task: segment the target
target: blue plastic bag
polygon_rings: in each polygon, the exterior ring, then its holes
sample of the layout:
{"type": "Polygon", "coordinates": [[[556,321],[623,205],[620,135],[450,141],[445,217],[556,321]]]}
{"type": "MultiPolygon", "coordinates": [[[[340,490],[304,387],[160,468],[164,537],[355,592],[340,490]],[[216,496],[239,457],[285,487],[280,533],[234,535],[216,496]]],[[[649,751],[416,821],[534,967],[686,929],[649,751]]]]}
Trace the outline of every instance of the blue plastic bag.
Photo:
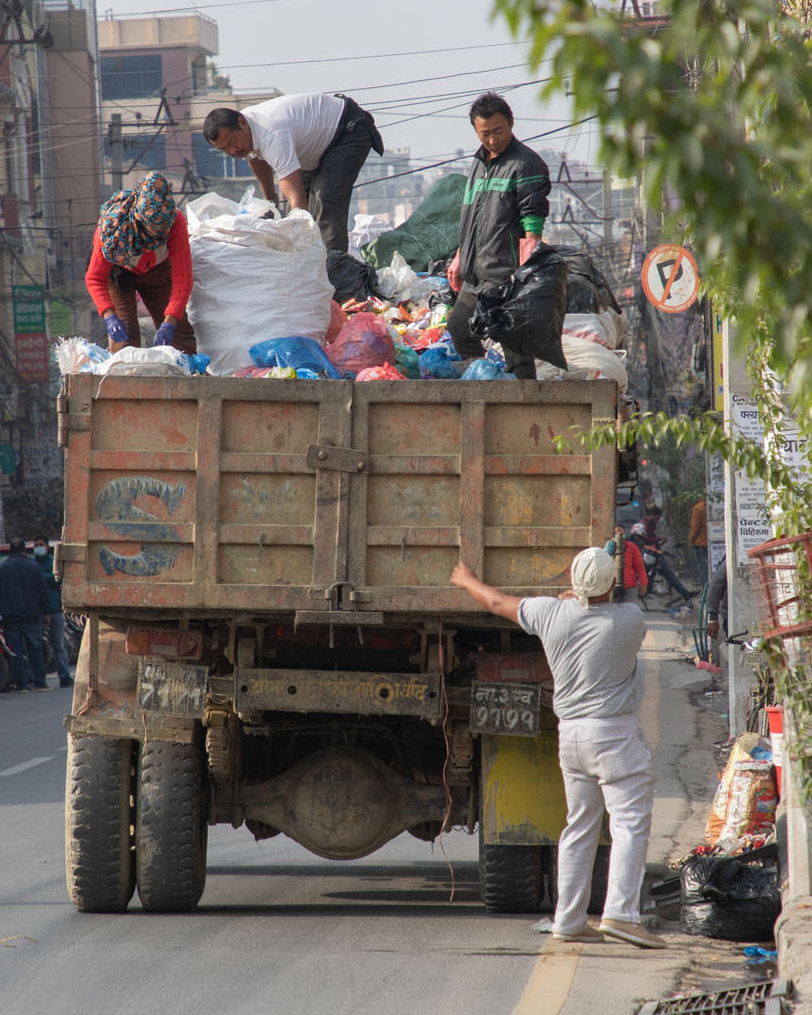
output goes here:
{"type": "Polygon", "coordinates": [[[459,379],[461,371],[458,365],[461,361],[461,356],[448,346],[438,345],[427,348],[419,357],[420,378],[426,379],[430,378],[445,379],[459,379]]]}
{"type": "Polygon", "coordinates": [[[305,370],[313,371],[317,376],[339,379],[340,375],[325,354],[318,342],[311,338],[296,336],[287,337],[267,340],[250,347],[249,354],[256,365],[263,367],[291,367],[297,370],[297,376],[301,376],[300,371],[305,370]]]}
{"type": "Polygon", "coordinates": [[[463,380],[509,380],[516,379],[515,374],[507,372],[497,363],[493,362],[486,358],[481,358],[473,361],[466,369],[461,378],[463,380]]]}

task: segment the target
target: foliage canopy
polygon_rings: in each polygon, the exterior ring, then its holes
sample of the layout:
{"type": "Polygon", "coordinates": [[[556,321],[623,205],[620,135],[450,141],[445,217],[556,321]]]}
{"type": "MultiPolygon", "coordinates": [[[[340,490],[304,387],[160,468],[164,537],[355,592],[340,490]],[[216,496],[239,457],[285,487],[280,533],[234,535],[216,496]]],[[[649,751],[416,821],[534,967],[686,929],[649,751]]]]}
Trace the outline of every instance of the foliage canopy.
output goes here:
{"type": "Polygon", "coordinates": [[[812,232],[810,171],[812,164],[812,66],[804,9],[763,0],[659,0],[663,17],[643,24],[617,9],[584,0],[495,0],[495,11],[503,15],[515,33],[531,34],[530,65],[549,59],[553,68],[542,95],[564,90],[573,94],[575,115],[595,114],[602,128],[602,156],[610,172],[630,177],[644,167],[647,201],[658,208],[664,194],[675,197],[678,208],[670,224],[671,235],[691,245],[700,257],[700,272],[717,309],[737,322],[737,333],[745,343],[757,329],[768,327],[772,365],[783,372],[793,371],[796,391],[812,391],[812,232]]]}

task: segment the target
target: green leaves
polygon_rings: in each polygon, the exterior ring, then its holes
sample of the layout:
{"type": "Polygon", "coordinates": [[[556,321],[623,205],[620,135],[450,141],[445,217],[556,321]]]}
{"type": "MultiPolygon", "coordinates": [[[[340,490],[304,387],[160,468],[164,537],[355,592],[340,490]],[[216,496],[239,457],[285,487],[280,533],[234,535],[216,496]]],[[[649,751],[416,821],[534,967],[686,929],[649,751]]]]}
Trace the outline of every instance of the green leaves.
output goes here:
{"type": "Polygon", "coordinates": [[[741,335],[752,335],[760,318],[768,318],[772,363],[809,385],[808,346],[812,333],[812,205],[809,167],[812,163],[812,65],[805,27],[770,0],[733,0],[723,5],[696,0],[659,4],[672,18],[652,36],[631,14],[621,19],[617,11],[579,0],[561,0],[553,5],[527,0],[496,0],[495,7],[516,33],[531,33],[531,66],[551,57],[553,70],[546,92],[562,91],[565,80],[574,97],[576,116],[595,114],[603,129],[602,156],[610,171],[626,177],[644,167],[648,202],[656,208],[665,185],[679,200],[678,220],[687,233],[683,239],[701,253],[700,271],[712,299],[737,318],[741,335]]]}

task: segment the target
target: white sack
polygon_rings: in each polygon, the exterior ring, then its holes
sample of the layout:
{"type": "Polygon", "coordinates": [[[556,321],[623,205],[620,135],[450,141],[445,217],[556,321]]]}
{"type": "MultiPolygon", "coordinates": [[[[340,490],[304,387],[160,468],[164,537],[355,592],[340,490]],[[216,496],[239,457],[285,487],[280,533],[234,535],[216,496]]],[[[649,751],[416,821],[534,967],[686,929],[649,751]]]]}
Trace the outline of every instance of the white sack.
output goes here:
{"type": "Polygon", "coordinates": [[[541,379],[562,378],[566,380],[590,380],[602,377],[614,380],[619,384],[620,393],[625,393],[628,387],[628,376],[623,361],[626,355],[624,350],[614,351],[585,339],[562,335],[562,346],[565,358],[569,367],[569,371],[562,371],[543,361],[536,360],[537,377],[541,379]]]}
{"type": "Polygon", "coordinates": [[[330,303],[334,290],[327,275],[324,249],[319,228],[308,212],[298,209],[281,219],[273,204],[247,195],[239,205],[210,192],[188,205],[187,214],[195,282],[187,311],[196,335],[198,352],[210,356],[209,373],[228,374],[251,365],[249,348],[261,341],[299,335],[322,342],[330,321],[330,303]],[[275,219],[261,218],[268,209],[274,213],[275,219]]]}
{"type": "Polygon", "coordinates": [[[572,337],[587,340],[610,349],[615,349],[623,346],[623,323],[620,315],[613,308],[608,308],[602,312],[581,314],[569,313],[565,315],[563,327],[563,334],[572,337]]]}

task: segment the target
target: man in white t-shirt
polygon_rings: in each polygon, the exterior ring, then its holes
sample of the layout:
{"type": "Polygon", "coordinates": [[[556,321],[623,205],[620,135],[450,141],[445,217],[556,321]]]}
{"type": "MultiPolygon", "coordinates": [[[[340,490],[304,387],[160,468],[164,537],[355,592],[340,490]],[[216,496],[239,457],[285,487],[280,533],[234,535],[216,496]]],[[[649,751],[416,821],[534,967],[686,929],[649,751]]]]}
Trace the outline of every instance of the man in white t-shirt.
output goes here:
{"type": "Polygon", "coordinates": [[[553,929],[554,939],[598,943],[605,935],[646,948],[665,948],[666,942],[642,926],[639,907],[653,807],[654,769],[652,755],[637,716],[642,689],[636,658],[646,630],[642,613],[635,604],[610,602],[616,572],[615,561],[605,550],[591,547],[576,555],[569,571],[573,590],[558,597],[512,597],[479,581],[462,561],[452,572],[451,583],[467,591],[480,605],[539,637],[554,678],[553,709],[559,720],[559,754],[568,808],[567,823],[558,843],[558,896],[553,929]],[[606,901],[598,930],[587,924],[587,909],[591,891],[591,876],[600,836],[604,807],[609,814],[612,840],[606,901]]]}
{"type": "Polygon", "coordinates": [[[204,137],[214,147],[233,157],[246,159],[267,200],[276,201],[275,175],[291,209],[300,208],[310,212],[320,227],[325,248],[346,252],[348,248],[348,216],[353,186],[371,149],[383,155],[383,143],[372,116],[348,96],[310,93],[281,96],[243,109],[217,108],[208,113],[203,126],[204,137]]]}

